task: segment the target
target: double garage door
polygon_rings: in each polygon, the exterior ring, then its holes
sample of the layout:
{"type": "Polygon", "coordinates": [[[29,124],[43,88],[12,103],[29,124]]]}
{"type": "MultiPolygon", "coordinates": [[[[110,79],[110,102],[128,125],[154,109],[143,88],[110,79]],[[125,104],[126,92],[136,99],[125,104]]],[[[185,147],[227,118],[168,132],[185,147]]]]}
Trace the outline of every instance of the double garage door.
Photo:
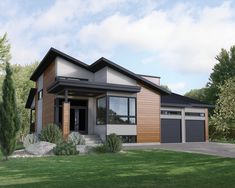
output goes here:
{"type": "MultiPolygon", "coordinates": [[[[164,143],[177,143],[182,142],[182,124],[181,119],[161,119],[161,142],[164,143]]],[[[204,142],[205,140],[205,121],[203,120],[185,120],[185,124],[186,142],[204,142]]]]}

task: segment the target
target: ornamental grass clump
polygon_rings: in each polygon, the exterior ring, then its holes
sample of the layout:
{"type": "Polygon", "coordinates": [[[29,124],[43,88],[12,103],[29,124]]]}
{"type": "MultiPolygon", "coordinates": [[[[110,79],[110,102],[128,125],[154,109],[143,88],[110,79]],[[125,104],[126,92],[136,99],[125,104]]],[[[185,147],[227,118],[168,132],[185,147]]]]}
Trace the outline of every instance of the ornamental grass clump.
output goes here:
{"type": "Polygon", "coordinates": [[[63,141],[59,143],[58,142],[55,148],[53,150],[55,155],[75,155],[80,153],[76,150],[76,146],[73,142],[67,141],[63,141]]]}
{"type": "Polygon", "coordinates": [[[62,141],[63,139],[62,133],[59,127],[55,124],[49,124],[44,128],[42,129],[40,137],[40,141],[44,141],[52,143],[58,143],[62,141]]]}
{"type": "Polygon", "coordinates": [[[121,151],[122,147],[122,142],[120,138],[115,134],[110,134],[109,136],[108,134],[106,141],[105,140],[104,146],[106,150],[106,152],[116,153],[121,151]]]}

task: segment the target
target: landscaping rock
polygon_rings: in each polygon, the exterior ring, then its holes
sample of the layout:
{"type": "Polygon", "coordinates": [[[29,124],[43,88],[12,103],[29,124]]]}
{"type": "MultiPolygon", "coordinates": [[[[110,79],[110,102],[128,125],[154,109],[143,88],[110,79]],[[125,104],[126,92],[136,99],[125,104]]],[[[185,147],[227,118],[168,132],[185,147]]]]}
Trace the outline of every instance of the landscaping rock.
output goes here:
{"type": "Polygon", "coordinates": [[[34,155],[45,155],[51,152],[56,145],[56,144],[43,141],[39,142],[38,142],[34,144],[32,144],[25,148],[26,152],[27,152],[34,155]]]}
{"type": "Polygon", "coordinates": [[[79,151],[79,154],[84,154],[88,153],[88,147],[85,145],[76,145],[76,150],[79,151]]]}

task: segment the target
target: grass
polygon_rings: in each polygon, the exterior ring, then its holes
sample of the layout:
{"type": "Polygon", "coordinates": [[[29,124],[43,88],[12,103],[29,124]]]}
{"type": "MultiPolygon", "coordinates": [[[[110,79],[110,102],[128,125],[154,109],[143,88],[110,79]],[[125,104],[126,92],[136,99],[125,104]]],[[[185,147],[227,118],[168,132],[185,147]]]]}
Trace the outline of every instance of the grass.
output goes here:
{"type": "Polygon", "coordinates": [[[60,156],[39,158],[17,159],[12,159],[8,161],[0,161],[0,187],[18,187],[22,188],[45,187],[67,187],[65,188],[74,187],[109,187],[115,188],[128,187],[144,187],[148,188],[155,187],[161,188],[178,187],[182,188],[186,187],[194,188],[198,187],[202,188],[207,187],[220,188],[235,187],[235,159],[225,158],[221,158],[213,156],[175,152],[160,150],[143,150],[139,151],[129,151],[123,154],[95,154],[80,156],[60,156]]]}

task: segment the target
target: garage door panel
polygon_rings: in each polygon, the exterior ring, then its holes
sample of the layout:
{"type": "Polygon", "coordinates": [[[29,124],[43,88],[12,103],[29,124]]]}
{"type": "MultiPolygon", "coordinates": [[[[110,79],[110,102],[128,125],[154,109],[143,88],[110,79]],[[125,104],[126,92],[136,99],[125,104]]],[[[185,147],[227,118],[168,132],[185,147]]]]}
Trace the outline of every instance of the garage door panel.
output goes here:
{"type": "Polygon", "coordinates": [[[186,120],[186,142],[204,142],[205,140],[205,121],[203,120],[186,120]]]}
{"type": "Polygon", "coordinates": [[[181,120],[177,119],[161,119],[161,142],[164,143],[177,143],[181,142],[181,120]]]}

